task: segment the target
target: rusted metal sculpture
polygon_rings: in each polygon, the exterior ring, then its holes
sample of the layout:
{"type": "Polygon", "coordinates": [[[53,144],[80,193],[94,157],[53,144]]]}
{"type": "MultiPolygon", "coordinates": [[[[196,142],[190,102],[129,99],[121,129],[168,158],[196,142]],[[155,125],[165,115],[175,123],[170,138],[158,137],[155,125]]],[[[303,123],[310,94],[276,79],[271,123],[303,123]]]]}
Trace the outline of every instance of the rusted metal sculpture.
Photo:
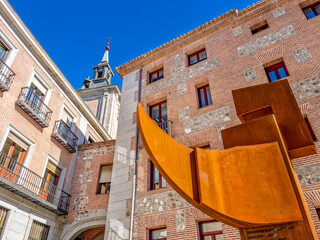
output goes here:
{"type": "Polygon", "coordinates": [[[290,158],[301,157],[316,153],[312,138],[305,123],[287,80],[274,82],[233,91],[234,101],[237,113],[243,124],[222,131],[223,141],[225,149],[220,151],[189,148],[173,139],[157,126],[138,103],[137,109],[138,125],[145,148],[150,158],[161,174],[176,191],[191,204],[208,215],[224,223],[240,229],[242,239],[289,240],[311,240],[318,239],[304,196],[290,158]]]}

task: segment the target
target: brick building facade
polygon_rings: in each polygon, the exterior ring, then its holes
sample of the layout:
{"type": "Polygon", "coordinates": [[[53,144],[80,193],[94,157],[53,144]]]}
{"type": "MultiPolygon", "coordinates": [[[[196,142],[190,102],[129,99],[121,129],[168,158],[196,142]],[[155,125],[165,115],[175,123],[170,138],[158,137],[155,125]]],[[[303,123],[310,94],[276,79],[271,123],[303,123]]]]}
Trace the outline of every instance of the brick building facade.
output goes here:
{"type": "MultiPolygon", "coordinates": [[[[223,148],[220,130],[240,124],[233,102],[231,90],[269,82],[284,78],[288,79],[301,110],[309,123],[310,131],[313,131],[316,148],[319,152],[319,143],[316,138],[320,135],[320,78],[320,33],[319,0],[263,0],[241,11],[233,10],[115,69],[123,79],[123,86],[112,179],[112,186],[108,203],[114,207],[108,209],[106,231],[106,239],[210,239],[204,237],[216,235],[216,239],[234,239],[241,239],[238,230],[223,224],[206,222],[212,220],[191,206],[169,187],[153,167],[143,146],[139,142],[137,165],[137,175],[134,174],[136,150],[135,146],[136,136],[136,125],[135,114],[139,93],[139,84],[141,84],[141,102],[144,108],[163,130],[182,143],[191,147],[202,147],[218,150],[223,148]]],[[[315,226],[320,237],[320,222],[316,211],[320,206],[320,180],[319,176],[320,158],[319,154],[292,160],[298,175],[306,197],[315,226]]]]}
{"type": "MultiPolygon", "coordinates": [[[[60,71],[19,17],[9,3],[5,0],[0,0],[0,158],[0,239],[11,240],[31,239],[35,240],[82,239],[90,239],[103,238],[112,168],[114,145],[112,131],[107,130],[60,71]]],[[[111,123],[117,126],[117,107],[111,123]]],[[[120,93],[118,87],[115,94],[120,98],[120,93]]]]}

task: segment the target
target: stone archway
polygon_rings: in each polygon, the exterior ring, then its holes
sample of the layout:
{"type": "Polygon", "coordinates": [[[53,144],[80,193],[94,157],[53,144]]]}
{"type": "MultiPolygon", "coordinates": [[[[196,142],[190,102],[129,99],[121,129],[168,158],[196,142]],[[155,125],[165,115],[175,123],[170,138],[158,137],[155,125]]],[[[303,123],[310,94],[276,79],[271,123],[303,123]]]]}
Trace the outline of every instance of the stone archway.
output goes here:
{"type": "MultiPolygon", "coordinates": [[[[74,224],[66,225],[61,235],[61,240],[73,240],[80,234],[84,232],[89,229],[91,229],[105,227],[106,221],[105,217],[100,217],[102,218],[92,218],[77,222],[72,223],[74,224]]],[[[94,236],[97,237],[98,237],[98,235],[94,236]]]]}

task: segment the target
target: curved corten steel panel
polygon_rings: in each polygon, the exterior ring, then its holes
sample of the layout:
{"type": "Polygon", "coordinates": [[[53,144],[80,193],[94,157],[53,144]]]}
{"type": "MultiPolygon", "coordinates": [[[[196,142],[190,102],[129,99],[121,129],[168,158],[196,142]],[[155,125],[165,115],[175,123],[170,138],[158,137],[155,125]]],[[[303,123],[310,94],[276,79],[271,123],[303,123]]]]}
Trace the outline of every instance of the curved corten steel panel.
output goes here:
{"type": "Polygon", "coordinates": [[[258,145],[237,147],[219,151],[198,149],[194,150],[176,141],[159,128],[138,103],[137,111],[138,125],[143,143],[150,158],[161,174],[174,189],[191,204],[210,216],[229,225],[239,228],[250,227],[297,221],[301,221],[302,217],[293,188],[287,186],[292,186],[277,142],[258,145]],[[277,179],[272,176],[282,176],[277,179]]]}

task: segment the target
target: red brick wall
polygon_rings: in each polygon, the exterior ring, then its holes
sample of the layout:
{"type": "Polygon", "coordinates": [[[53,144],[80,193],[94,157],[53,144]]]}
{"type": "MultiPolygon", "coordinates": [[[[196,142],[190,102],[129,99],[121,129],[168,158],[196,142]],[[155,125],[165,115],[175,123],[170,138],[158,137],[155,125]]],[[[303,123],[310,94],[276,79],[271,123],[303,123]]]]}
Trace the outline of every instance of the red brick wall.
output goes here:
{"type": "MultiPolygon", "coordinates": [[[[320,32],[314,29],[319,29],[320,23],[318,18],[307,20],[299,5],[303,0],[294,0],[285,4],[280,2],[275,6],[271,7],[267,4],[250,11],[241,13],[233,24],[229,21],[226,26],[208,35],[204,34],[187,44],[181,44],[177,39],[177,46],[154,52],[152,58],[148,64],[143,64],[142,83],[144,92],[148,74],[160,66],[164,68],[164,79],[158,80],[166,84],[173,76],[170,69],[174,65],[173,59],[178,53],[186,71],[197,66],[186,67],[187,54],[205,47],[207,54],[207,61],[219,57],[220,66],[212,70],[187,79],[188,92],[182,95],[177,95],[177,87],[182,81],[157,90],[149,95],[143,96],[141,102],[145,109],[156,103],[166,100],[168,109],[168,119],[172,121],[173,131],[173,137],[188,146],[201,146],[210,143],[211,148],[218,150],[223,148],[222,142],[219,138],[217,129],[222,126],[228,128],[240,124],[240,121],[236,115],[232,97],[231,90],[269,82],[263,66],[279,58],[283,58],[290,75],[287,79],[292,84],[314,76],[320,76],[320,32]],[[179,121],[178,111],[188,105],[190,110],[190,119],[227,106],[230,107],[231,121],[188,134],[184,132],[184,121],[179,121]],[[294,28],[297,34],[243,57],[239,57],[237,48],[249,42],[286,27],[291,24],[294,28]],[[203,108],[198,108],[196,86],[209,84],[213,104],[203,108]],[[302,63],[298,63],[292,51],[305,47],[313,58],[302,63]],[[252,36],[250,26],[267,19],[269,28],[252,36]],[[257,79],[247,83],[244,75],[244,70],[255,67],[257,79]],[[272,11],[282,6],[285,8],[285,13],[277,18],[273,16],[272,11]],[[242,26],[243,33],[235,37],[232,33],[233,28],[242,26]],[[165,52],[165,57],[161,55],[165,52]]],[[[166,226],[167,228],[168,239],[198,239],[198,222],[208,218],[192,207],[185,207],[186,231],[176,232],[175,209],[136,215],[136,239],[147,239],[149,229],[166,226]]],[[[148,157],[144,149],[141,152],[141,157],[138,168],[138,199],[151,196],[173,190],[169,187],[157,190],[149,191],[148,185],[149,179],[149,172],[148,157]]],[[[298,100],[298,105],[309,104],[307,113],[316,136],[320,138],[320,95],[316,94],[312,96],[298,100]]],[[[293,160],[295,167],[316,163],[320,163],[320,155],[311,156],[293,160]]],[[[223,224],[224,239],[239,239],[238,231],[223,224]]],[[[316,206],[308,200],[311,213],[317,230],[320,234],[320,223],[315,211],[316,206]]],[[[311,191],[320,190],[320,183],[314,183],[303,187],[304,191],[311,191]]],[[[320,143],[316,142],[316,147],[319,152],[320,143]]],[[[134,149],[134,138],[131,145],[134,149]]]]}
{"type": "Polygon", "coordinates": [[[112,165],[113,161],[115,140],[114,141],[102,142],[80,145],[79,148],[71,186],[71,193],[72,197],[71,199],[69,213],[67,217],[67,224],[69,224],[76,220],[80,220],[85,217],[100,214],[95,211],[101,209],[104,214],[108,206],[109,194],[97,194],[97,188],[100,175],[100,167],[103,165],[112,165]]]}
{"type": "Polygon", "coordinates": [[[99,228],[95,228],[87,230],[83,233],[84,237],[84,240],[93,240],[97,237],[98,237],[103,234],[104,234],[105,228],[106,227],[97,227],[99,228]]]}

